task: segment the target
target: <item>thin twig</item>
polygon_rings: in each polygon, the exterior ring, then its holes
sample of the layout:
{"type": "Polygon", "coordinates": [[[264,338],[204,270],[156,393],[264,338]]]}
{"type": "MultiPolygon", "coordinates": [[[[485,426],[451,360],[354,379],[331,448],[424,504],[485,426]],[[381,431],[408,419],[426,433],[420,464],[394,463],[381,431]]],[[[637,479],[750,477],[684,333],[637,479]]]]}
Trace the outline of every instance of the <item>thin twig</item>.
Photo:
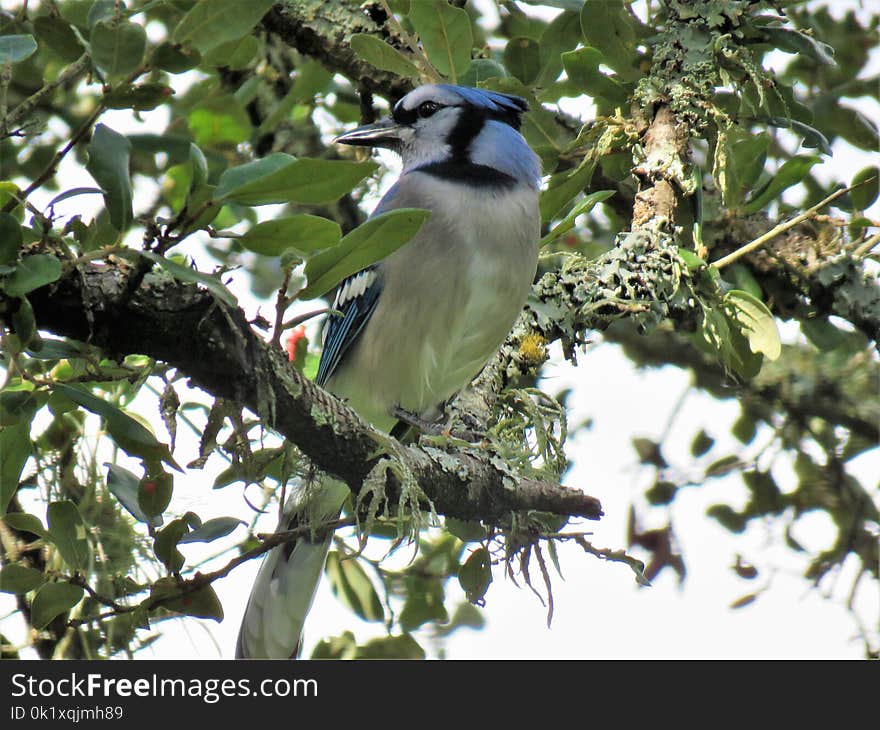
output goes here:
{"type": "MultiPolygon", "coordinates": [[[[442,77],[419,47],[418,42],[404,29],[395,16],[388,3],[387,0],[380,0],[389,22],[393,27],[395,31],[416,57],[417,62],[423,74],[431,83],[438,83],[443,81],[442,77]]],[[[452,70],[453,76],[453,83],[455,83],[454,70],[452,70]]]]}
{"type": "Polygon", "coordinates": [[[0,139],[6,138],[8,131],[7,108],[7,97],[8,87],[11,81],[12,75],[12,61],[7,61],[0,69],[0,139]]]}
{"type": "Polygon", "coordinates": [[[284,272],[284,277],[281,285],[278,290],[276,298],[275,309],[276,314],[273,332],[270,342],[273,347],[281,348],[280,339],[284,326],[283,319],[284,313],[291,302],[287,294],[292,274],[292,268],[286,268],[284,272]]]}
{"type": "Polygon", "coordinates": [[[776,226],[774,228],[733,252],[711,264],[715,268],[720,269],[732,263],[759,248],[772,239],[811,217],[819,210],[837,198],[852,190],[855,186],[850,186],[836,191],[815,205],[794,218],[776,226]]]}
{"type": "Polygon", "coordinates": [[[854,259],[861,259],[868,255],[871,251],[880,241],[880,232],[872,236],[854,250],[852,255],[854,259]]]}
{"type": "Polygon", "coordinates": [[[133,606],[121,605],[83,585],[79,576],[67,577],[68,582],[81,586],[102,604],[110,606],[113,610],[101,614],[73,619],[68,622],[68,626],[77,626],[142,609],[149,611],[158,608],[163,604],[199,590],[226,576],[235,568],[262,555],[277,546],[305,535],[309,535],[316,531],[338,529],[356,524],[352,518],[329,521],[318,525],[307,525],[294,529],[257,536],[263,543],[232,559],[224,566],[214,571],[206,573],[197,573],[191,578],[183,580],[177,585],[177,590],[170,593],[150,597],[133,606]]]}
{"type": "Polygon", "coordinates": [[[9,212],[36,190],[55,175],[58,165],[76,144],[86,135],[105,108],[103,104],[99,104],[94,111],[63,148],[55,154],[49,164],[43,171],[21,194],[20,198],[14,197],[4,206],[3,212],[9,212]]]}
{"type": "Polygon", "coordinates": [[[89,53],[84,53],[75,61],[61,72],[55,81],[40,88],[11,111],[5,121],[6,129],[12,128],[19,120],[23,118],[46,97],[60,86],[75,78],[87,68],[90,62],[89,53]]]}

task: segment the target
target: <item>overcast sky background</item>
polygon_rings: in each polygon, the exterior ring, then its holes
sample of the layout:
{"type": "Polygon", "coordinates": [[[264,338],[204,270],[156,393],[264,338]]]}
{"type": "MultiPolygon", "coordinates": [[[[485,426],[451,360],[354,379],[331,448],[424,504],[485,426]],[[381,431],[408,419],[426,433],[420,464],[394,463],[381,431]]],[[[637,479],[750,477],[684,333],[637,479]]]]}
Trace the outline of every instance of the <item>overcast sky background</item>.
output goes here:
{"type": "MultiPolygon", "coordinates": [[[[733,536],[704,514],[707,506],[720,501],[740,507],[748,497],[738,475],[680,493],[669,513],[687,565],[687,579],[681,587],[672,571],[664,571],[650,588],[637,588],[632,572],[624,565],[600,561],[570,543],[559,546],[564,581],[554,575],[555,617],[551,628],[545,627],[546,610],[528,588],[517,588],[496,568],[484,611],[487,623],[483,631],[460,630],[444,642],[449,658],[858,658],[864,656],[856,625],[843,606],[857,567],[852,559],[835,581],[812,590],[802,576],[808,561],[785,547],[777,524],[753,522],[744,535],[733,536]],[[730,568],[737,553],[760,570],[756,581],[742,580],[730,568]],[[728,607],[734,600],[768,586],[756,602],[735,611],[728,607]]],[[[688,374],[671,367],[638,373],[618,348],[597,338],[575,369],[562,361],[558,354],[545,370],[544,387],[550,394],[571,387],[569,424],[591,418],[596,425],[568,440],[567,451],[576,464],[565,481],[601,499],[606,517],[582,527],[593,531],[592,543],[598,547],[625,548],[628,511],[652,479],[652,471],[639,467],[630,443],[631,436],[659,437],[668,427],[669,415],[688,387],[688,374]]],[[[227,613],[223,623],[190,619],[161,622],[162,638],[140,654],[139,658],[231,657],[246,598],[258,566],[253,560],[214,585],[227,613]]],[[[715,439],[719,456],[738,448],[728,430],[739,411],[735,399],[721,402],[692,390],[686,397],[664,443],[668,461],[684,466],[690,463],[689,442],[701,426],[715,439]]],[[[175,479],[175,496],[169,511],[172,516],[193,508],[203,519],[230,514],[251,520],[239,485],[213,492],[213,477],[226,464],[214,455],[204,472],[190,470],[175,479]]],[[[306,657],[317,640],[352,629],[359,641],[384,633],[382,627],[360,621],[336,600],[323,580],[306,628],[306,657]]],[[[879,159],[838,139],[832,158],[814,170],[822,179],[848,181],[857,170],[879,159]]],[[[819,514],[802,517],[793,536],[813,553],[832,544],[836,531],[830,520],[819,514]]],[[[167,113],[160,109],[142,115],[140,124],[126,111],[108,112],[101,121],[121,133],[152,132],[165,128],[167,113]]],[[[23,641],[23,626],[11,595],[0,594],[0,630],[15,642],[23,641]]],[[[234,272],[229,286],[249,315],[273,310],[248,292],[248,272],[234,272]]],[[[862,622],[869,627],[880,609],[876,586],[865,580],[856,603],[862,622]]],[[[222,542],[181,546],[189,565],[244,537],[243,527],[222,542]]],[[[55,210],[63,215],[83,214],[85,221],[101,207],[98,196],[83,196],[61,203],[55,210]]],[[[862,480],[876,479],[880,471],[880,451],[875,450],[850,463],[851,471],[862,480]]],[[[85,172],[68,157],[58,175],[63,189],[94,184],[85,172]]],[[[198,439],[180,425],[176,458],[182,464],[198,456],[198,439]]],[[[205,272],[217,263],[203,249],[204,240],[194,235],[182,249],[205,272]]],[[[136,178],[135,211],[142,210],[153,200],[156,182],[136,178]]],[[[791,466],[778,459],[772,470],[782,488],[796,485],[791,466]]],[[[880,123],[880,107],[870,99],[846,101],[880,123]]],[[[589,118],[592,108],[583,101],[566,100],[565,109],[589,118]]],[[[448,607],[464,599],[455,579],[449,583],[448,607]]],[[[880,55],[875,48],[864,77],[880,72],[880,55]]],[[[55,193],[40,191],[32,196],[36,205],[44,207],[55,193]]],[[[155,432],[164,440],[165,428],[147,405],[155,432]]],[[[649,527],[663,525],[667,514],[654,509],[649,527]]],[[[836,16],[859,2],[831,3],[836,16]]],[[[417,632],[417,639],[435,656],[427,632],[417,632]]],[[[265,516],[258,529],[272,531],[274,515],[265,516]]],[[[782,336],[789,341],[799,336],[795,327],[784,327],[782,336]]],[[[787,62],[788,55],[776,52],[772,60],[776,68],[787,62]]],[[[137,462],[123,455],[118,463],[137,471],[137,462]]],[[[279,207],[259,208],[261,218],[273,216],[279,207]]],[[[378,540],[369,554],[378,555],[387,543],[378,540]]],[[[399,170],[390,154],[380,160],[399,170]]],[[[405,547],[394,562],[410,556],[405,547]]],[[[181,393],[182,400],[205,398],[181,393]]],[[[1,0],[4,9],[19,4],[1,0]]],[[[755,444],[769,437],[760,432],[755,444]]]]}

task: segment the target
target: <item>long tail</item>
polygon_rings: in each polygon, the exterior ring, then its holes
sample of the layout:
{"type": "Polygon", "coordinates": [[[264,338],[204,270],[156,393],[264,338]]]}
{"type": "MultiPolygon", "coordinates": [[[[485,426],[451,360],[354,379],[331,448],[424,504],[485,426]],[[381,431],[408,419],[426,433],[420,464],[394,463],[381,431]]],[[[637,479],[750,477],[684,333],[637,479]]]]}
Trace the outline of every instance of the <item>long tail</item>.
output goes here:
{"type": "MultiPolygon", "coordinates": [[[[308,535],[274,548],[266,555],[250,594],[237,641],[236,658],[297,658],[301,650],[303,625],[310,609],[321,577],[332,536],[313,541],[308,535]]],[[[294,490],[287,501],[278,530],[289,530],[303,524],[319,524],[336,518],[349,491],[344,484],[326,478],[317,490],[306,498],[303,489],[294,490]]]]}

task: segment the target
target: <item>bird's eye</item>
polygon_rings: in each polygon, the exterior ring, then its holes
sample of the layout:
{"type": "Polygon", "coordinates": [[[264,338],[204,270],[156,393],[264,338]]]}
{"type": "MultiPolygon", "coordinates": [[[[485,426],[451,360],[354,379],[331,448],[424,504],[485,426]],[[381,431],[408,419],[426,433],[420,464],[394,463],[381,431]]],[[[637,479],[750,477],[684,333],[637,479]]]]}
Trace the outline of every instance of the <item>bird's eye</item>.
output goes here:
{"type": "Polygon", "coordinates": [[[431,116],[441,108],[440,105],[432,101],[426,101],[419,105],[417,112],[420,118],[427,118],[431,116]]]}

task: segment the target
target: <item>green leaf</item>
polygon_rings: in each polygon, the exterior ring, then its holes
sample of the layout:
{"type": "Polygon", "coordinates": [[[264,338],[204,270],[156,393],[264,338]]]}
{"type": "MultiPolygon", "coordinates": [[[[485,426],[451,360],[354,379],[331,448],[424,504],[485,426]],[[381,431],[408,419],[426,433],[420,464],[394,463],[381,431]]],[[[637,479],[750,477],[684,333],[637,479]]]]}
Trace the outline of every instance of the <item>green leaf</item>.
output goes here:
{"type": "Polygon", "coordinates": [[[5,280],[2,287],[9,296],[20,297],[36,289],[56,281],[61,276],[61,263],[56,257],[48,254],[38,254],[24,257],[16,266],[14,270],[5,280]]]}
{"type": "Polygon", "coordinates": [[[580,5],[578,2],[577,12],[569,10],[560,14],[550,22],[540,38],[540,60],[541,70],[538,77],[535,81],[535,85],[542,88],[546,88],[558,79],[563,68],[561,54],[576,48],[581,39],[581,32],[579,12],[580,5]]]}
{"type": "Polygon", "coordinates": [[[12,327],[15,334],[19,339],[21,346],[26,348],[30,346],[39,348],[41,341],[37,332],[35,316],[32,306],[27,298],[23,298],[18,301],[19,305],[17,309],[12,315],[12,327]]]}
{"type": "Polygon", "coordinates": [[[85,50],[70,24],[59,16],[45,15],[37,18],[33,21],[35,33],[41,44],[49,48],[63,60],[71,62],[79,58],[85,50]]]}
{"type": "Polygon", "coordinates": [[[561,221],[541,241],[540,245],[544,246],[554,241],[569,231],[574,228],[577,217],[587,214],[598,204],[608,199],[614,195],[616,191],[612,190],[604,190],[592,193],[576,204],[570,213],[561,221]]]}
{"type": "Polygon", "coordinates": [[[219,622],[223,620],[224,616],[223,608],[218,596],[210,584],[177,597],[163,601],[160,606],[168,610],[194,617],[212,619],[219,622]]]}
{"type": "Polygon", "coordinates": [[[230,94],[222,94],[216,97],[206,100],[188,114],[187,123],[196,143],[207,148],[225,145],[235,145],[248,140],[251,135],[252,129],[249,116],[243,106],[230,94]]]}
{"type": "Polygon", "coordinates": [[[197,49],[183,47],[178,44],[165,41],[154,50],[150,60],[150,65],[173,74],[182,73],[197,67],[201,60],[201,55],[197,49]]]}
{"type": "Polygon", "coordinates": [[[146,31],[141,25],[126,21],[118,22],[114,19],[103,19],[93,26],[89,39],[93,63],[112,79],[125,76],[139,68],[142,62],[147,42],[146,31]]]}
{"type": "Polygon", "coordinates": [[[179,470],[181,469],[172,458],[167,446],[159,442],[149,429],[116,406],[90,393],[81,387],[58,383],[53,386],[53,391],[60,392],[75,403],[104,418],[107,431],[116,443],[129,454],[149,462],[161,460],[179,470]]]}
{"type": "Polygon", "coordinates": [[[482,600],[492,581],[491,560],[488,550],[480,548],[473,552],[459,570],[459,582],[466,595],[468,601],[476,603],[482,600]]]}
{"type": "Polygon", "coordinates": [[[606,99],[612,106],[619,106],[625,104],[630,96],[628,90],[614,79],[601,72],[598,66],[606,61],[601,53],[595,48],[587,46],[574,51],[563,53],[561,57],[564,68],[569,78],[591,97],[598,97],[606,99]]]}
{"type": "Polygon", "coordinates": [[[550,222],[569,202],[589,185],[592,177],[595,165],[589,162],[572,171],[567,171],[551,177],[546,190],[541,193],[539,205],[543,222],[550,222]]]}
{"type": "Polygon", "coordinates": [[[167,508],[171,500],[173,492],[173,477],[162,469],[147,474],[139,481],[137,497],[138,505],[143,513],[151,518],[159,517],[167,508]]]}
{"type": "Polygon", "coordinates": [[[824,154],[828,155],[832,154],[831,146],[826,136],[814,127],[801,120],[793,119],[786,116],[771,116],[767,117],[759,117],[759,121],[764,121],[771,126],[779,128],[790,129],[803,138],[802,145],[807,148],[817,148],[824,154]]]}
{"type": "Polygon", "coordinates": [[[179,540],[179,544],[195,542],[211,542],[232,533],[238,526],[246,523],[239,519],[232,517],[218,517],[207,520],[198,527],[186,534],[179,540]]]}
{"type": "Polygon", "coordinates": [[[82,599],[84,592],[82,587],[63,582],[46,583],[35,594],[31,607],[31,624],[34,629],[40,630],[44,628],[56,617],[72,608],[82,599]]]}
{"type": "Polygon", "coordinates": [[[481,541],[487,537],[487,531],[480,521],[468,521],[450,517],[446,517],[444,521],[444,525],[447,531],[464,542],[481,541]]]}
{"type": "Polygon", "coordinates": [[[658,480],[645,492],[645,496],[648,502],[653,505],[661,505],[670,504],[674,499],[678,491],[678,487],[675,483],[663,480],[658,480]]]}
{"type": "Polygon", "coordinates": [[[494,78],[503,78],[507,76],[507,71],[501,64],[492,59],[482,59],[478,58],[473,60],[465,74],[458,80],[461,85],[474,87],[482,85],[482,82],[494,78]]]}
{"type": "Polygon", "coordinates": [[[0,391],[0,425],[6,427],[24,422],[29,423],[33,418],[37,408],[36,399],[30,389],[22,385],[14,387],[8,387],[0,391]]]}
{"type": "Polygon", "coordinates": [[[250,0],[244,3],[239,0],[201,0],[179,21],[172,38],[173,42],[196,47],[202,54],[223,43],[239,39],[250,32],[275,3],[275,0],[250,0]]]}
{"type": "Polygon", "coordinates": [[[697,458],[704,455],[711,449],[715,442],[715,441],[705,430],[701,429],[692,440],[690,448],[691,454],[693,457],[697,458]]]}
{"type": "Polygon", "coordinates": [[[305,271],[309,284],[298,297],[303,300],[321,297],[345,278],[384,258],[407,242],[416,234],[430,214],[427,210],[403,208],[390,211],[371,218],[345,236],[338,245],[314,255],[306,263],[305,271]]]}
{"type": "Polygon", "coordinates": [[[739,263],[735,263],[724,270],[724,278],[732,283],[735,289],[742,290],[759,299],[762,297],[762,289],[760,284],[747,266],[739,263]]]}
{"type": "Polygon", "coordinates": [[[4,212],[0,212],[0,265],[6,265],[14,263],[16,261],[23,242],[21,226],[16,218],[12,214],[4,212]]]}
{"type": "Polygon", "coordinates": [[[740,205],[746,192],[752,188],[763,171],[771,136],[765,133],[747,135],[730,145],[726,163],[722,168],[719,181],[721,186],[724,204],[732,209],[740,205]]]}
{"type": "Polygon", "coordinates": [[[830,45],[797,30],[778,26],[766,26],[760,29],[770,43],[781,50],[809,58],[823,65],[835,66],[834,53],[834,48],[830,45]]]}
{"type": "Polygon", "coordinates": [[[233,70],[238,70],[247,68],[252,60],[258,53],[260,49],[260,43],[257,38],[252,35],[246,35],[238,39],[226,42],[213,48],[202,56],[202,63],[209,66],[220,67],[226,67],[233,70]]]}
{"type": "Polygon", "coordinates": [[[558,164],[560,155],[568,146],[571,140],[571,134],[558,123],[555,114],[538,105],[533,105],[523,119],[522,133],[533,149],[541,157],[542,167],[549,170],[554,170],[558,164]]]}
{"type": "Polygon", "coordinates": [[[760,370],[763,359],[762,355],[753,352],[738,322],[732,321],[725,307],[709,309],[705,312],[695,342],[702,348],[718,357],[723,364],[745,378],[754,377],[760,370]]]}
{"type": "Polygon", "coordinates": [[[678,247],[676,252],[689,271],[696,271],[706,266],[706,262],[701,258],[691,251],[680,247],[678,247]]]}
{"type": "Polygon", "coordinates": [[[103,190],[99,188],[89,187],[77,187],[65,191],[57,195],[51,199],[46,208],[51,208],[58,203],[71,198],[87,194],[103,194],[103,190]]]}
{"type": "MultiPolygon", "coordinates": [[[[101,20],[112,17],[115,13],[116,0],[94,0],[87,12],[86,24],[89,29],[93,28],[95,24],[101,20]]],[[[82,27],[81,16],[76,23],[82,27]]],[[[120,9],[124,8],[124,3],[119,3],[120,9]]]]}
{"type": "Polygon", "coordinates": [[[298,159],[283,153],[273,153],[259,160],[227,169],[221,176],[213,195],[216,200],[231,201],[254,206],[269,204],[293,202],[316,204],[333,202],[349,191],[365,177],[373,173],[379,167],[373,162],[357,162],[303,158],[298,159]]]}
{"type": "Polygon", "coordinates": [[[417,79],[419,75],[419,70],[406,56],[386,42],[371,34],[363,33],[356,33],[351,36],[350,45],[355,54],[378,69],[388,71],[402,77],[417,79]]]}
{"type": "Polygon", "coordinates": [[[30,533],[51,542],[51,537],[38,518],[34,515],[27,513],[9,513],[4,516],[3,520],[7,526],[20,532],[30,533]]]}
{"type": "Polygon", "coordinates": [[[31,34],[21,34],[19,35],[6,35],[0,36],[0,66],[9,63],[15,64],[22,61],[30,57],[37,49],[37,43],[31,34]]]}
{"type": "Polygon", "coordinates": [[[871,166],[862,169],[853,177],[851,185],[853,188],[850,192],[850,196],[854,210],[863,211],[870,207],[876,200],[880,191],[880,167],[875,166],[871,166]]]}
{"type": "Polygon", "coordinates": [[[336,222],[317,216],[306,214],[265,221],[254,226],[238,239],[241,245],[254,252],[269,256],[277,256],[290,249],[294,250],[300,257],[338,244],[341,239],[341,228],[336,222]]]}
{"type": "Polygon", "coordinates": [[[444,623],[450,618],[444,605],[444,591],[442,581],[437,578],[428,578],[415,575],[407,576],[405,581],[406,591],[406,598],[403,608],[398,617],[398,622],[403,631],[410,632],[429,622],[444,623]]]}
{"type": "Polygon", "coordinates": [[[877,125],[860,111],[838,104],[833,107],[833,111],[830,116],[830,123],[834,131],[848,142],[853,145],[867,151],[876,152],[880,141],[877,125]]]}
{"type": "Polygon", "coordinates": [[[131,143],[125,136],[118,133],[103,124],[98,124],[87,149],[89,158],[85,167],[104,192],[105,203],[109,212],[111,223],[117,231],[123,232],[130,226],[133,217],[131,180],[129,170],[131,143]]]}
{"type": "Polygon", "coordinates": [[[637,39],[636,28],[622,0],[586,0],[581,10],[581,28],[586,44],[595,48],[602,54],[605,63],[612,68],[626,80],[635,80],[641,75],[636,67],[637,57],[637,39]]]}
{"type": "Polygon", "coordinates": [[[351,631],[346,631],[341,635],[324,639],[317,643],[310,657],[312,659],[354,659],[357,647],[356,640],[354,635],[351,631]]]}
{"type": "Polygon", "coordinates": [[[803,180],[813,166],[821,162],[821,158],[814,156],[796,156],[786,161],[779,169],[766,187],[747,202],[743,208],[743,212],[748,215],[756,213],[778,197],[782,192],[803,180]]]}
{"type": "Polygon", "coordinates": [[[148,111],[154,109],[167,100],[175,92],[165,84],[149,82],[135,85],[129,84],[115,87],[112,91],[104,96],[104,104],[111,109],[133,109],[137,111],[148,111]]]}
{"type": "Polygon", "coordinates": [[[0,592],[15,594],[24,594],[36,589],[46,581],[41,571],[22,565],[12,563],[4,566],[0,572],[0,592]]]}
{"type": "Polygon", "coordinates": [[[455,83],[460,75],[464,74],[470,64],[473,39],[469,16],[465,10],[454,7],[446,2],[438,0],[431,2],[416,2],[411,4],[407,17],[412,23],[430,61],[442,75],[448,77],[455,83]]]}
{"type": "Polygon", "coordinates": [[[32,443],[30,439],[30,420],[4,426],[0,431],[0,487],[0,514],[5,514],[10,501],[18,489],[22,471],[32,452],[32,443]]]}
{"type": "MultiPolygon", "coordinates": [[[[221,301],[231,307],[237,307],[238,303],[236,298],[222,283],[217,277],[202,273],[189,267],[179,264],[172,260],[152,252],[143,251],[133,253],[149,260],[156,264],[176,279],[186,282],[199,284],[205,287],[221,301]]],[[[127,251],[125,258],[130,258],[127,251]]]]}
{"type": "Polygon", "coordinates": [[[72,502],[64,500],[50,503],[47,510],[47,520],[51,537],[65,562],[73,571],[87,569],[89,562],[90,550],[85,526],[76,505],[72,502]]]}
{"type": "Polygon", "coordinates": [[[766,355],[771,360],[776,360],[781,353],[781,344],[778,331],[774,317],[765,304],[759,299],[745,291],[737,290],[731,290],[724,295],[723,303],[734,320],[739,323],[742,332],[747,338],[752,351],[766,355]]]}
{"type": "Polygon", "coordinates": [[[357,648],[353,658],[360,659],[415,659],[420,660],[425,658],[425,653],[421,646],[408,634],[389,636],[372,639],[357,648]]]}
{"type": "Polygon", "coordinates": [[[740,415],[734,423],[731,429],[731,433],[742,443],[747,445],[752,442],[757,432],[757,422],[753,415],[743,410],[740,415]]]}
{"type": "Polygon", "coordinates": [[[380,599],[368,576],[355,558],[341,559],[338,551],[333,550],[328,554],[325,569],[333,593],[357,615],[365,621],[378,622],[384,621],[384,610],[380,599]]]}
{"type": "Polygon", "coordinates": [[[155,555],[166,567],[171,573],[178,573],[184,564],[184,557],[176,547],[185,533],[189,531],[189,526],[186,518],[177,518],[161,530],[157,532],[153,542],[155,555]]]}
{"type": "Polygon", "coordinates": [[[641,463],[655,466],[661,470],[669,466],[663,454],[661,444],[654,440],[646,437],[632,437],[631,442],[633,448],[637,454],[641,463]]]}
{"type": "Polygon", "coordinates": [[[504,49],[503,58],[505,68],[514,76],[525,84],[531,84],[537,77],[541,69],[540,52],[540,46],[538,42],[525,36],[509,39],[504,49]]]}
{"type": "Polygon", "coordinates": [[[158,527],[164,524],[161,515],[150,518],[140,507],[138,496],[141,479],[131,472],[115,464],[105,463],[108,468],[108,472],[106,481],[108,489],[120,502],[125,509],[138,521],[158,527]]]}
{"type": "Polygon", "coordinates": [[[207,183],[208,173],[208,168],[207,161],[203,152],[195,144],[191,144],[189,150],[189,159],[192,170],[189,192],[191,194],[203,185],[207,183]]]}

